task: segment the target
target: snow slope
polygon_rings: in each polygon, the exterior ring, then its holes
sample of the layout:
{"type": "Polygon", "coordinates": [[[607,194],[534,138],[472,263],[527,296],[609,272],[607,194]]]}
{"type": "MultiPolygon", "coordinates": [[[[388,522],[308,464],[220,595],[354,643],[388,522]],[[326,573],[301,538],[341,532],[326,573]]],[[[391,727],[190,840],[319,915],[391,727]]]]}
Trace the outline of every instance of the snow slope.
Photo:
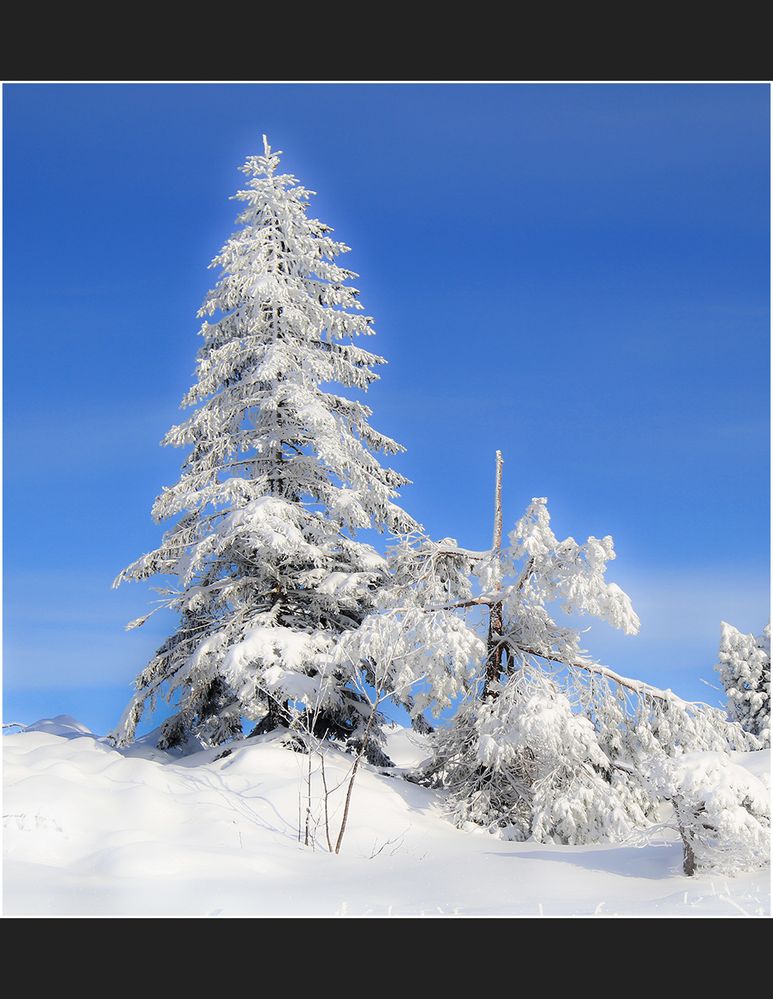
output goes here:
{"type": "MultiPolygon", "coordinates": [[[[276,734],[234,744],[226,757],[217,749],[177,758],[141,744],[118,752],[69,717],[60,716],[4,738],[4,910],[6,914],[371,915],[761,915],[769,913],[768,871],[733,878],[681,876],[679,844],[661,840],[645,845],[565,847],[503,842],[483,832],[458,831],[445,820],[439,795],[367,767],[360,771],[353,795],[349,825],[340,856],[327,853],[323,823],[318,826],[316,851],[298,843],[299,792],[307,759],[280,746],[276,734]]],[[[418,736],[397,727],[387,732],[388,750],[399,766],[406,767],[426,754],[418,736]]],[[[329,787],[346,776],[352,758],[331,750],[326,768],[329,787]]],[[[345,787],[333,794],[331,836],[338,831],[345,787]]],[[[769,753],[747,754],[756,772],[768,769],[769,753]]],[[[321,816],[319,773],[314,778],[315,812],[321,816]]]]}

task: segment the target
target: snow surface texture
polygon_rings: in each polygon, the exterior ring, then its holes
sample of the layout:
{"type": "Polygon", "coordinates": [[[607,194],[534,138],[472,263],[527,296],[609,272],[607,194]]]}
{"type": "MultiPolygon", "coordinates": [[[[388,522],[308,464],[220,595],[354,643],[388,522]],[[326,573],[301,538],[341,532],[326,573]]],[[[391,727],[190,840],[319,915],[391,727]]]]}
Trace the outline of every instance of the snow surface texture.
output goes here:
{"type": "MultiPolygon", "coordinates": [[[[396,727],[386,729],[386,750],[398,766],[391,778],[364,764],[354,787],[349,823],[340,856],[327,853],[323,824],[318,825],[315,851],[298,843],[299,794],[308,758],[279,746],[279,732],[234,744],[224,757],[222,747],[177,757],[140,743],[118,751],[70,717],[60,716],[4,738],[4,910],[6,914],[289,915],[765,915],[769,913],[769,876],[767,870],[730,878],[708,874],[686,879],[681,872],[681,845],[669,832],[623,845],[571,847],[501,841],[482,831],[457,830],[445,819],[443,796],[401,780],[399,768],[416,765],[426,754],[426,743],[415,733],[396,727]]],[[[353,758],[331,748],[326,756],[327,784],[334,788],[347,774],[353,758]]],[[[769,751],[732,755],[762,780],[769,768],[769,751]]],[[[345,786],[331,796],[331,835],[338,833],[345,786]]],[[[314,777],[315,812],[320,813],[320,773],[314,777]]]]}

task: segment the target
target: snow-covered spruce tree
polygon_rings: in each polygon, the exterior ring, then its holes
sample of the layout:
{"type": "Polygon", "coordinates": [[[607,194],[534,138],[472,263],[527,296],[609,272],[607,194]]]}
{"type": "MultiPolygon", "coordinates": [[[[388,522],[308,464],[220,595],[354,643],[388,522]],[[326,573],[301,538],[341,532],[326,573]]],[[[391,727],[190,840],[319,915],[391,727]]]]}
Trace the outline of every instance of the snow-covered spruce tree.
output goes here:
{"type": "Polygon", "coordinates": [[[331,660],[337,640],[360,625],[385,577],[385,561],[371,546],[356,540],[357,529],[371,527],[401,534],[415,530],[416,524],[395,502],[398,488],[409,480],[382,466],[372,452],[397,453],[404,448],[368,425],[371,409],[334,391],[333,384],[366,391],[384,359],[354,344],[354,337],[373,334],[372,318],[362,315],[356,289],[345,283],[357,275],[334,262],[350,248],[330,237],[331,228],[306,214],[311,194],[292,175],[279,173],[280,154],[271,150],[264,136],[264,154],[249,157],[241,169],[249,180],[235,196],[244,206],[236,221],[241,226],[210,264],[223,272],[198,314],[204,317],[195,383],[182,402],[193,414],[168,432],[162,443],[191,449],[176,485],[164,489],[152,508],[156,521],[177,518],[157,548],[122,571],[115,583],[158,576],[177,577],[162,589],[162,605],[180,613],[180,623],[136,679],[136,692],[113,735],[121,744],[131,741],[144,708],[161,694],[176,702],[174,714],[163,724],[160,745],[168,748],[192,738],[208,746],[241,734],[241,718],[255,722],[259,733],[285,723],[299,703],[315,702],[318,727],[331,737],[347,740],[355,736],[368,709],[349,683],[350,674],[331,660]],[[324,689],[320,689],[321,665],[326,665],[324,689]]]}
{"type": "Polygon", "coordinates": [[[717,669],[728,698],[728,715],[747,731],[758,737],[764,746],[770,746],[770,678],[771,674],[770,639],[770,623],[766,626],[761,635],[743,634],[730,624],[722,622],[717,669]]]}

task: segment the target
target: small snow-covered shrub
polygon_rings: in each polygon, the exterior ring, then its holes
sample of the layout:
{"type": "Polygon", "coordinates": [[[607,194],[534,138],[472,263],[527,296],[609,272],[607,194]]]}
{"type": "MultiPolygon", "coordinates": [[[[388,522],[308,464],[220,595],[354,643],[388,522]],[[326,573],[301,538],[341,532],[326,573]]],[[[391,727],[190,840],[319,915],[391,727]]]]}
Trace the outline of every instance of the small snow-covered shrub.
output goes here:
{"type": "Polygon", "coordinates": [[[657,794],[672,802],[676,822],[684,847],[684,873],[690,876],[702,869],[728,874],[765,866],[769,860],[770,838],[770,811],[769,790],[760,779],[732,761],[727,754],[715,752],[693,752],[674,758],[663,757],[650,762],[650,778],[657,794]]]}

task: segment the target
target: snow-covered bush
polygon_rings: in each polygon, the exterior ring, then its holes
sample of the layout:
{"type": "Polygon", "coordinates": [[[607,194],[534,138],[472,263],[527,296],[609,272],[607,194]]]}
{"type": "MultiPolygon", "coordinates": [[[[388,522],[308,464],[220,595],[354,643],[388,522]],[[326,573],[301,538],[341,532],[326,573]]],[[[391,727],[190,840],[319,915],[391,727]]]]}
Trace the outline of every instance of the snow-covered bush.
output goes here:
{"type": "Polygon", "coordinates": [[[770,678],[771,672],[770,639],[770,623],[759,636],[742,633],[730,624],[722,622],[717,669],[728,698],[728,714],[746,730],[757,736],[765,746],[770,746],[770,678]]]}
{"type": "Polygon", "coordinates": [[[432,733],[433,759],[415,779],[447,790],[455,823],[475,822],[504,838],[570,843],[618,841],[655,820],[658,804],[672,797],[662,780],[653,780],[653,772],[669,774],[685,758],[726,755],[729,750],[747,751],[761,748],[758,740],[715,708],[681,700],[676,695],[621,676],[602,666],[562,669],[530,663],[504,683],[498,697],[468,698],[450,725],[432,733]]]}
{"type": "Polygon", "coordinates": [[[465,705],[452,728],[435,734],[436,756],[443,768],[434,772],[435,782],[450,789],[455,822],[481,824],[504,838],[570,844],[621,840],[644,819],[639,803],[602,749],[591,720],[573,710],[567,696],[549,676],[534,670],[527,670],[506,684],[499,697],[465,705]]]}
{"type": "Polygon", "coordinates": [[[648,759],[647,765],[648,775],[656,794],[672,803],[676,824],[683,842],[683,870],[689,876],[701,871],[712,871],[729,874],[764,866],[769,862],[770,840],[770,809],[769,790],[762,781],[744,768],[732,762],[728,754],[717,752],[690,752],[674,758],[662,756],[648,759]]]}

